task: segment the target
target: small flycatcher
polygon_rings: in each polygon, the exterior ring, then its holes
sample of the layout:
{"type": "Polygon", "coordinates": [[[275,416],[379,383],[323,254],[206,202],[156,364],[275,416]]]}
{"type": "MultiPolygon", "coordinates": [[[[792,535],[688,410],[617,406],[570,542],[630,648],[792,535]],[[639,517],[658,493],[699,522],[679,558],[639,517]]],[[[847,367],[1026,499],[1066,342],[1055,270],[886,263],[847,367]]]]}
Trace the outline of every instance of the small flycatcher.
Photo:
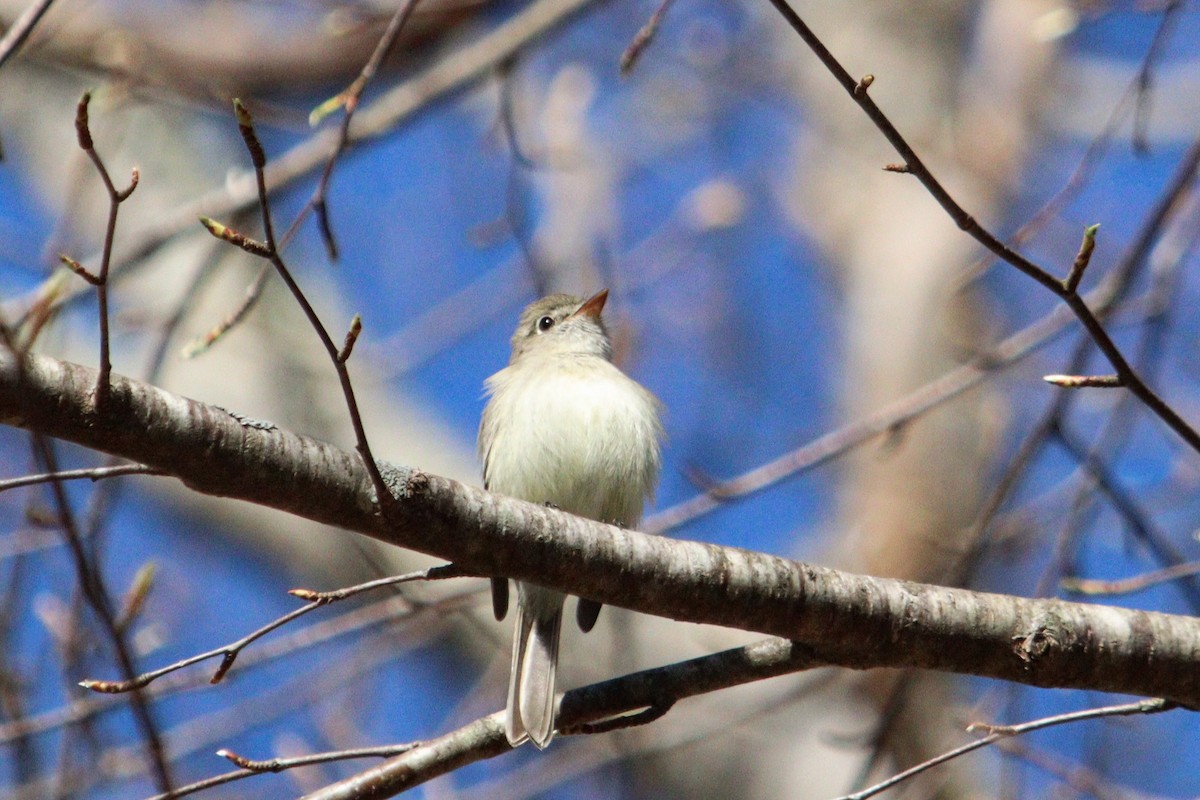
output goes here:
{"type": "MultiPolygon", "coordinates": [[[[638,525],[645,501],[654,492],[660,468],[661,406],[655,396],[611,364],[612,344],[600,316],[608,295],[607,289],[586,300],[561,293],[544,297],[525,308],[511,342],[510,364],[489,378],[485,385],[490,398],[482,417],[478,438],[487,490],[538,503],[547,504],[577,515],[625,527],[638,525]]],[[[539,748],[547,747],[555,731],[555,678],[565,594],[527,582],[517,582],[518,602],[506,718],[506,739],[515,746],[530,738],[539,748]]],[[[500,577],[492,580],[493,606],[498,620],[505,616],[508,603],[508,580],[500,577]]],[[[580,598],[576,616],[583,631],[591,630],[601,606],[580,598]]]]}

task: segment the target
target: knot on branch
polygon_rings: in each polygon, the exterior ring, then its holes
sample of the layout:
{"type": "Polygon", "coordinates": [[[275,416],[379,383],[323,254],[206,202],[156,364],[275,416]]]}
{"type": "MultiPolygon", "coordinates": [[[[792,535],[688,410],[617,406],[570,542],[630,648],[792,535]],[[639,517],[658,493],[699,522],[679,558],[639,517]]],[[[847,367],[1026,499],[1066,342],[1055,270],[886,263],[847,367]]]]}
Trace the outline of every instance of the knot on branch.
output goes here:
{"type": "Polygon", "coordinates": [[[378,463],[380,474],[385,485],[392,495],[392,499],[399,501],[411,499],[415,495],[424,491],[428,484],[428,476],[420,470],[411,467],[396,465],[381,461],[378,463]]]}
{"type": "Polygon", "coordinates": [[[1056,625],[1044,622],[1035,624],[1032,630],[1023,635],[1017,635],[1012,637],[1014,653],[1024,662],[1028,665],[1045,658],[1059,649],[1062,643],[1062,638],[1056,625]]]}

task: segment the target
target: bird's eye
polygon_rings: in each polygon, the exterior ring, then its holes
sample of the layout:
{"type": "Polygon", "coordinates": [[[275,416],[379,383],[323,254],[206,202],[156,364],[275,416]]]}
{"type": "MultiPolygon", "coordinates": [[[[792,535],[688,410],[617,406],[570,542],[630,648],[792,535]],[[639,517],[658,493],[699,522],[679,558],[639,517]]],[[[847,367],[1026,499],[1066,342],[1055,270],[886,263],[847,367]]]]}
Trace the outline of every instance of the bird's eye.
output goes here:
{"type": "Polygon", "coordinates": [[[537,328],[538,332],[545,332],[555,325],[555,320],[550,316],[542,316],[537,323],[537,328]]]}

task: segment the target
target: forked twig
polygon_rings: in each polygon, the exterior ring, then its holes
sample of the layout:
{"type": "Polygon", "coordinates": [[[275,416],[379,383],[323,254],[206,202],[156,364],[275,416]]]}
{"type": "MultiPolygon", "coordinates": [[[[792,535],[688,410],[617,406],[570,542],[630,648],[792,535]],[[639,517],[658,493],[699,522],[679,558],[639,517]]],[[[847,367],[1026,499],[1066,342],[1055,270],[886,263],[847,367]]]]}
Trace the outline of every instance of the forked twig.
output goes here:
{"type": "Polygon", "coordinates": [[[108,291],[108,282],[119,206],[130,197],[140,181],[138,167],[132,167],[130,184],[124,189],[117,190],[103,161],[95,149],[89,125],[89,109],[91,91],[85,92],[78,104],[75,123],[79,147],[89,156],[102,180],[109,199],[109,209],[99,269],[96,273],[92,273],[75,260],[65,255],[60,256],[60,260],[74,272],[96,287],[98,304],[100,336],[100,352],[98,374],[95,392],[95,403],[98,411],[103,409],[109,392],[111,369],[108,291]]]}
{"type": "MultiPolygon", "coordinates": [[[[266,155],[254,129],[252,117],[240,100],[234,100],[234,107],[240,132],[251,158],[255,173],[265,241],[258,241],[209,218],[202,217],[200,221],[213,236],[222,239],[252,255],[267,260],[282,278],[319,338],[336,370],[356,438],[356,449],[363,462],[375,490],[378,507],[385,512],[391,496],[372,454],[343,352],[335,343],[281,256],[275,235],[265,174],[266,155]]],[[[361,328],[361,321],[356,317],[355,325],[361,328]]]]}

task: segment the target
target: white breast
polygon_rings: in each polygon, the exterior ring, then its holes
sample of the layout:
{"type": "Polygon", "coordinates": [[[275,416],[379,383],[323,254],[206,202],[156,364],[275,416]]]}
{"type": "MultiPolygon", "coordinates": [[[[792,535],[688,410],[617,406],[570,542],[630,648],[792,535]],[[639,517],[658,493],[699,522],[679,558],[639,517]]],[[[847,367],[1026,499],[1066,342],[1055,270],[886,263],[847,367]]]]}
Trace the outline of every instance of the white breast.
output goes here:
{"type": "Polygon", "coordinates": [[[526,359],[493,375],[486,383],[491,396],[481,424],[479,443],[485,466],[485,480],[490,490],[535,502],[548,503],[572,513],[629,527],[639,522],[645,498],[653,493],[659,469],[661,428],[658,402],[650,393],[603,358],[551,355],[544,358],[526,359]]]}

